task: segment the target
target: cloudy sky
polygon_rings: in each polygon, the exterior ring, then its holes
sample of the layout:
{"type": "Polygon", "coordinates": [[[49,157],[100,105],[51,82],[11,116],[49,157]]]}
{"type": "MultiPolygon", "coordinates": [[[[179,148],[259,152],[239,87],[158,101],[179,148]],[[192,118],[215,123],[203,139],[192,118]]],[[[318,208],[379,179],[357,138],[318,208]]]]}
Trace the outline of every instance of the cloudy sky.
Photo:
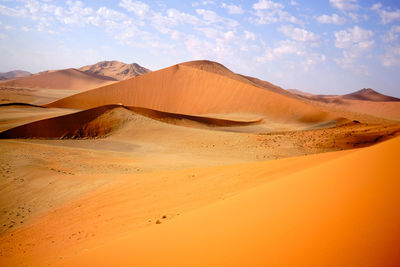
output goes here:
{"type": "Polygon", "coordinates": [[[234,0],[228,1],[207,0],[189,1],[173,0],[167,1],[105,0],[69,1],[53,0],[0,0],[0,72],[19,69],[35,72],[51,69],[78,67],[104,60],[117,60],[128,63],[136,62],[155,71],[180,62],[198,59],[207,59],[219,62],[236,72],[253,76],[272,82],[285,88],[295,88],[314,93],[341,94],[369,87],[394,96],[400,97],[400,1],[358,0],[289,0],[277,1],[261,0],[246,1],[234,0]]]}

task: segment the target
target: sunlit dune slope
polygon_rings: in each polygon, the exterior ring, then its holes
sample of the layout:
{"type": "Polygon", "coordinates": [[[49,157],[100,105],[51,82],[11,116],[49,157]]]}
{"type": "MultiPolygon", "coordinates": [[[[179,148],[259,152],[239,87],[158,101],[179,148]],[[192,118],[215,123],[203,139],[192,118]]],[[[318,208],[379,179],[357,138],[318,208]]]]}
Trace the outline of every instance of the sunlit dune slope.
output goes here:
{"type": "MultiPolygon", "coordinates": [[[[102,105],[121,103],[126,106],[143,107],[168,112],[185,114],[230,113],[250,113],[263,115],[273,120],[287,121],[316,122],[331,120],[328,114],[295,99],[239,81],[223,74],[197,68],[191,65],[196,64],[192,62],[188,66],[187,63],[175,65],[171,67],[136,77],[59,100],[46,105],[50,107],[61,107],[81,109],[87,109],[102,105]]],[[[200,66],[204,66],[203,61],[200,66]]]]}
{"type": "MultiPolygon", "coordinates": [[[[398,159],[400,155],[400,137],[377,145],[344,154],[335,159],[321,162],[313,167],[292,173],[211,205],[186,214],[181,217],[126,234],[122,238],[87,248],[80,254],[56,261],[61,266],[219,266],[398,266],[400,262],[399,243],[400,245],[400,216],[398,209],[400,190],[400,181],[398,173],[398,159]]],[[[264,169],[260,164],[258,171],[263,173],[264,169]]]]}
{"type": "Polygon", "coordinates": [[[66,69],[62,70],[52,71],[40,73],[27,77],[7,81],[0,83],[1,86],[13,87],[30,88],[62,89],[75,90],[86,90],[95,88],[109,84],[115,82],[116,80],[112,78],[93,74],[89,74],[75,69],[66,69]]]}
{"type": "Polygon", "coordinates": [[[37,121],[15,127],[0,133],[0,138],[80,138],[91,138],[104,136],[108,134],[112,131],[118,129],[123,126],[125,122],[133,120],[133,117],[142,116],[155,120],[169,123],[189,126],[194,123],[206,126],[242,126],[259,123],[262,120],[233,120],[189,115],[169,113],[143,108],[131,107],[126,107],[119,105],[106,105],[95,108],[66,115],[51,118],[37,121]]]}

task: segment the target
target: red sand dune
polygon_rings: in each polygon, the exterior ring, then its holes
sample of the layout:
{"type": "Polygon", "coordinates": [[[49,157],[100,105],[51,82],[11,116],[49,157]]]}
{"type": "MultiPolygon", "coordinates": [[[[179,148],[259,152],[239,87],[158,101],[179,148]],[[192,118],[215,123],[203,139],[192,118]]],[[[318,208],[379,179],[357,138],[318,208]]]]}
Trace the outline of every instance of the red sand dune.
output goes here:
{"type": "Polygon", "coordinates": [[[85,73],[76,69],[64,69],[66,70],[61,70],[45,72],[36,74],[31,76],[7,81],[0,83],[1,86],[14,87],[29,88],[52,89],[84,90],[92,89],[112,83],[116,81],[115,79],[98,75],[85,73]]]}
{"type": "MultiPolygon", "coordinates": [[[[79,254],[58,261],[58,265],[65,266],[267,266],[400,266],[400,260],[400,215],[398,208],[400,189],[400,181],[398,173],[398,162],[400,147],[400,137],[377,145],[347,153],[337,153],[339,156],[327,162],[323,161],[300,171],[288,174],[257,187],[161,224],[130,232],[122,237],[84,250],[79,254]]],[[[263,173],[270,162],[265,162],[253,167],[252,171],[263,173]]],[[[246,164],[227,168],[246,168],[246,164]]]]}
{"type": "Polygon", "coordinates": [[[329,121],[333,119],[330,115],[296,99],[252,85],[251,81],[230,71],[219,64],[207,61],[198,61],[180,64],[113,84],[71,96],[48,104],[49,107],[59,107],[81,109],[86,109],[104,105],[121,103],[126,106],[132,106],[148,108],[167,112],[196,115],[194,114],[236,113],[250,113],[263,115],[273,120],[286,121],[315,122],[329,121]]]}

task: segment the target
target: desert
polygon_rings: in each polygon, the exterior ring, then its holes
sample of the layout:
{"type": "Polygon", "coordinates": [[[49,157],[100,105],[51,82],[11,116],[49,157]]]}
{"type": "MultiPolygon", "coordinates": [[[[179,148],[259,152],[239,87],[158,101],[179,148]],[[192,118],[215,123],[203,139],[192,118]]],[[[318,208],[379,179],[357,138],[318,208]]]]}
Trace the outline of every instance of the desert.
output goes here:
{"type": "MultiPolygon", "coordinates": [[[[147,65],[138,60],[124,61],[122,56],[90,62],[96,49],[86,50],[87,57],[78,57],[78,49],[69,60],[52,54],[52,60],[36,59],[41,67],[65,60],[64,68],[26,68],[22,66],[6,69],[1,64],[0,99],[0,266],[400,266],[400,216],[398,211],[400,191],[399,159],[400,153],[400,95],[395,75],[388,71],[391,78],[381,84],[383,89],[372,87],[379,78],[352,75],[350,80],[343,74],[333,87],[371,82],[371,87],[341,90],[308,91],[295,71],[285,69],[283,84],[267,69],[240,72],[239,64],[231,64],[231,57],[221,58],[192,56],[184,60],[157,42],[148,47],[142,43],[136,47],[122,38],[136,34],[149,41],[160,31],[179,43],[179,25],[198,23],[197,27],[216,27],[206,38],[212,38],[221,27],[237,27],[234,34],[247,24],[264,25],[259,14],[280,14],[281,23],[294,23],[283,10],[301,10],[302,1],[254,1],[250,4],[194,2],[187,9],[194,9],[195,14],[189,15],[173,9],[154,11],[151,3],[123,0],[117,6],[96,8],[86,3],[69,1],[63,6],[42,2],[34,9],[29,2],[15,6],[11,3],[0,4],[0,41],[14,36],[2,37],[1,32],[10,21],[3,19],[21,13],[21,17],[41,11],[62,25],[93,30],[77,37],[75,30],[60,30],[82,46],[97,31],[106,31],[96,50],[118,56],[126,45],[142,60],[143,49],[151,55],[144,63],[162,61],[160,53],[175,60],[172,64],[147,65]],[[216,19],[216,13],[210,13],[212,7],[227,10],[229,16],[258,16],[258,22],[244,22],[238,26],[228,18],[216,19]],[[160,21],[150,35],[140,31],[139,27],[160,21]],[[110,36],[128,26],[124,35],[117,33],[112,53],[108,44],[110,36]],[[71,22],[80,13],[86,20],[71,22]],[[142,22],[136,25],[129,16],[136,16],[142,22]],[[186,18],[174,22],[178,15],[186,18]],[[69,16],[61,20],[63,12],[69,16]]],[[[383,14],[392,10],[381,6],[367,7],[356,1],[331,0],[326,6],[346,18],[332,27],[343,27],[351,18],[347,11],[383,14]]],[[[370,44],[367,40],[373,36],[355,27],[345,33],[335,32],[335,48],[351,50],[351,45],[337,40],[340,36],[354,34],[358,38],[368,37],[357,46],[360,51],[370,44]]],[[[279,68],[283,49],[265,49],[268,67],[279,68]]],[[[321,79],[328,85],[331,73],[321,75],[308,69],[301,74],[313,76],[308,85],[318,87],[321,79]]],[[[239,42],[243,53],[255,48],[243,44],[258,39],[248,32],[239,42]]],[[[60,34],[40,30],[22,30],[33,41],[39,33],[61,38],[60,34]]],[[[295,42],[311,37],[310,47],[320,49],[318,38],[303,31],[295,42]]],[[[290,28],[285,24],[277,30],[286,36],[290,28]]],[[[379,28],[392,23],[382,19],[379,28]]],[[[224,33],[232,46],[236,41],[224,33]]],[[[206,42],[195,51],[208,47],[206,42]]],[[[184,44],[196,42],[189,38],[184,44]]],[[[286,49],[291,42],[283,42],[286,49]]],[[[165,6],[174,5],[166,0],[165,6]]]]}

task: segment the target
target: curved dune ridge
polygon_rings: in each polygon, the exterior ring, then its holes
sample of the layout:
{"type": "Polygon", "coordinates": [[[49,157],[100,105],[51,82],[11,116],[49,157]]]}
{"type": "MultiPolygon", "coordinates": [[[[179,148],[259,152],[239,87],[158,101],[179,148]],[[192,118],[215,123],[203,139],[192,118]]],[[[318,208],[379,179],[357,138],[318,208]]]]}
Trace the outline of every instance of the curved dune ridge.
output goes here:
{"type": "Polygon", "coordinates": [[[321,122],[335,119],[334,117],[296,99],[252,85],[250,81],[243,77],[236,75],[238,79],[234,78],[231,72],[217,63],[206,61],[199,61],[180,64],[99,88],[78,94],[50,103],[47,107],[59,107],[81,109],[87,109],[103,105],[120,103],[126,106],[142,107],[167,112],[194,115],[198,114],[239,113],[249,113],[262,115],[272,120],[282,121],[311,122],[321,122]],[[239,79],[245,80],[249,82],[237,80],[239,79]]]}
{"type": "Polygon", "coordinates": [[[4,139],[13,138],[82,138],[92,138],[104,136],[108,134],[112,131],[119,128],[134,115],[137,114],[159,121],[175,124],[182,124],[189,125],[191,121],[208,126],[242,126],[259,123],[263,120],[234,120],[170,113],[143,108],[133,107],[127,107],[120,105],[106,105],[91,109],[57,117],[41,120],[15,127],[0,133],[0,138],[4,139]]]}
{"type": "MultiPolygon", "coordinates": [[[[77,254],[66,257],[56,263],[60,266],[190,266],[398,266],[400,262],[399,246],[400,240],[400,216],[398,212],[398,197],[400,193],[400,180],[398,176],[398,161],[400,146],[400,137],[375,146],[344,154],[338,152],[330,161],[314,161],[314,165],[296,172],[290,173],[224,200],[183,215],[161,224],[127,233],[121,237],[86,249],[77,254]]],[[[250,165],[255,175],[261,175],[271,161],[250,165]]],[[[235,169],[237,173],[248,165],[227,166],[226,171],[235,169]]],[[[220,170],[220,175],[224,175],[224,171],[220,170]]]]}
{"type": "Polygon", "coordinates": [[[89,74],[79,70],[71,68],[72,69],[67,69],[40,73],[27,77],[7,81],[0,83],[1,86],[14,87],[29,88],[52,89],[75,90],[86,90],[95,88],[109,84],[114,83],[116,80],[112,78],[98,75],[94,74],[89,74]]]}

